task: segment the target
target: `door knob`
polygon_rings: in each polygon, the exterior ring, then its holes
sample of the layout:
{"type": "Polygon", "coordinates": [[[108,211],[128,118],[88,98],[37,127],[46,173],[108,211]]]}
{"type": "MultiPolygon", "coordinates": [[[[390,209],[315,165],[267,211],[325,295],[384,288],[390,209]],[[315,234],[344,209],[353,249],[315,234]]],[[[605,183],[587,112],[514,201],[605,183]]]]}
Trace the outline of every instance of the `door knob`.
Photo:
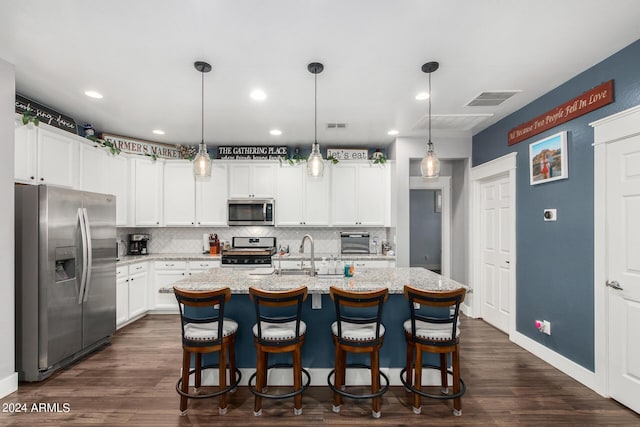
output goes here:
{"type": "Polygon", "coordinates": [[[606,282],[606,286],[610,287],[617,290],[622,290],[624,289],[620,286],[619,282],[615,281],[616,280],[610,281],[609,280],[606,282]]]}

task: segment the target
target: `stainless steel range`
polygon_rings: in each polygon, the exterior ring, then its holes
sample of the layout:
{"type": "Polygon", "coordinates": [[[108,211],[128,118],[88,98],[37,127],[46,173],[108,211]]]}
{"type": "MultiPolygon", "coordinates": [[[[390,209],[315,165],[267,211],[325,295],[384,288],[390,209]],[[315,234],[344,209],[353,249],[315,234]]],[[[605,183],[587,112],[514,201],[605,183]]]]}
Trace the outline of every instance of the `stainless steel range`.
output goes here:
{"type": "Polygon", "coordinates": [[[221,253],[221,262],[222,266],[247,267],[272,267],[272,257],[276,250],[276,237],[232,237],[232,247],[229,249],[223,249],[221,253]]]}

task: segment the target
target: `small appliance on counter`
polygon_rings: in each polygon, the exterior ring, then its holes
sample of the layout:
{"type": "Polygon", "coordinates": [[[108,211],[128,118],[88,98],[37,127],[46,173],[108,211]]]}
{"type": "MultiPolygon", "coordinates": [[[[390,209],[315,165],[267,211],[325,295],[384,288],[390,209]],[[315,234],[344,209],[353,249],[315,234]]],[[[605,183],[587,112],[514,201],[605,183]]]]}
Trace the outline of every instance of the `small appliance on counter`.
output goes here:
{"type": "Polygon", "coordinates": [[[361,232],[341,232],[341,254],[370,254],[369,243],[370,236],[369,232],[365,231],[361,232]]]}
{"type": "Polygon", "coordinates": [[[151,238],[149,234],[129,234],[129,255],[148,255],[148,242],[151,238]]]}
{"type": "Polygon", "coordinates": [[[276,237],[232,237],[232,247],[221,250],[221,265],[224,267],[232,266],[237,267],[272,267],[272,257],[276,251],[276,237]]]}

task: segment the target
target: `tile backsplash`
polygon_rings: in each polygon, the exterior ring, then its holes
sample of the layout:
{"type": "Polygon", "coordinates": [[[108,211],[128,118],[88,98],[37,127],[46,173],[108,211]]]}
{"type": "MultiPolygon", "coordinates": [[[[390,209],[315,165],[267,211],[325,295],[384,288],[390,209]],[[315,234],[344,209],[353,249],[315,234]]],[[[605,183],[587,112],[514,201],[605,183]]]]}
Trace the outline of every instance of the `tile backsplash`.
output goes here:
{"type": "MultiPolygon", "coordinates": [[[[183,227],[137,228],[117,228],[117,235],[118,239],[128,243],[128,234],[142,233],[151,235],[148,248],[150,253],[201,253],[203,249],[202,244],[202,235],[216,233],[221,241],[231,241],[233,237],[276,237],[277,246],[289,246],[291,253],[297,253],[302,237],[306,234],[310,234],[314,240],[314,248],[317,253],[340,254],[340,231],[362,231],[362,229],[354,229],[334,227],[324,227],[320,228],[310,227],[303,228],[293,227],[269,227],[247,226],[236,226],[232,227],[201,227],[195,228],[183,227]]],[[[382,227],[372,227],[367,229],[371,236],[370,241],[377,237],[380,242],[390,240],[390,229],[382,227]]],[[[378,253],[381,249],[378,244],[378,253]]]]}

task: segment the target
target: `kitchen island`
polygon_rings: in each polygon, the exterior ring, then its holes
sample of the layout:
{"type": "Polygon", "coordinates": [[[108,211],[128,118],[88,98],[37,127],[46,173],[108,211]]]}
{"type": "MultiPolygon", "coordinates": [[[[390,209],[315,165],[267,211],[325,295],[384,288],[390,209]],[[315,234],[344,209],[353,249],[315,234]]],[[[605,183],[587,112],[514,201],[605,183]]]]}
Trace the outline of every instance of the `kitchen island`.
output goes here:
{"type": "MultiPolygon", "coordinates": [[[[236,344],[237,363],[239,368],[244,368],[251,374],[255,366],[255,350],[253,342],[252,327],[255,322],[255,311],[247,293],[250,286],[271,290],[288,290],[304,285],[308,287],[310,296],[304,304],[302,316],[307,325],[307,335],[302,354],[304,367],[312,369],[312,384],[326,385],[326,374],[333,367],[335,354],[330,325],[335,319],[335,309],[329,295],[330,286],[357,291],[367,291],[385,287],[389,289],[389,298],[383,307],[382,321],[386,329],[385,340],[380,353],[380,369],[389,369],[391,384],[400,384],[398,373],[405,363],[406,345],[402,323],[410,317],[408,303],[403,294],[403,288],[406,283],[424,290],[453,290],[466,286],[424,268],[377,268],[356,270],[353,277],[320,278],[301,275],[277,275],[269,268],[246,269],[242,268],[223,268],[211,269],[175,282],[176,288],[188,290],[206,290],[229,286],[233,295],[225,307],[225,316],[236,320],[239,326],[236,344]]],[[[368,363],[368,358],[361,355],[350,355],[349,363],[368,363]]],[[[288,357],[272,357],[269,363],[285,363],[288,357]]],[[[171,293],[173,287],[164,287],[160,292],[171,293]]]]}

